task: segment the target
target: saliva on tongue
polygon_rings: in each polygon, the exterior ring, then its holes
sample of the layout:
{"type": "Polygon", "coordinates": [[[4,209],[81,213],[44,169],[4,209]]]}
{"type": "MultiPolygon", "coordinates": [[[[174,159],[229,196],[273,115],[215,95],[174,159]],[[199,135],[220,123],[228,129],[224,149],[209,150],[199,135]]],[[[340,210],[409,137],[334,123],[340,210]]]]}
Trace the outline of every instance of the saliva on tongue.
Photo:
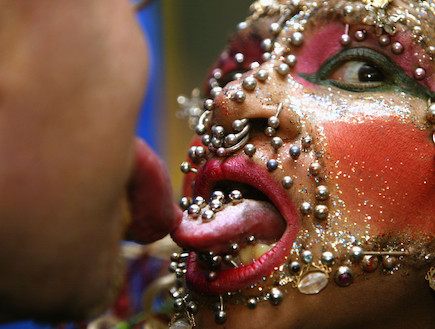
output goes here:
{"type": "Polygon", "coordinates": [[[231,244],[237,243],[241,249],[249,243],[248,238],[254,236],[256,241],[265,244],[271,244],[279,240],[286,228],[286,222],[276,208],[270,202],[246,199],[241,202],[236,204],[230,203],[224,204],[223,209],[215,213],[214,218],[209,221],[203,221],[200,216],[196,218],[189,216],[187,211],[184,212],[182,222],[172,235],[175,242],[185,248],[201,253],[227,254],[231,252],[231,244]]]}

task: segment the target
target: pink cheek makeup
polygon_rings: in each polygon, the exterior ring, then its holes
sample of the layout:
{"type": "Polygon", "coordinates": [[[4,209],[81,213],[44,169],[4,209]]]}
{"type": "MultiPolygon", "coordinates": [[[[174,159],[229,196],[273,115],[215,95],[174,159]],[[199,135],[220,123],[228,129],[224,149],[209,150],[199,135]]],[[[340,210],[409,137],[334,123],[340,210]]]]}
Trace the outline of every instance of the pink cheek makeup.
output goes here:
{"type": "MultiPolygon", "coordinates": [[[[342,199],[353,209],[357,210],[361,216],[360,220],[370,218],[369,222],[381,231],[398,231],[411,226],[420,230],[427,230],[435,233],[435,223],[426,219],[431,218],[432,209],[429,205],[433,205],[435,201],[435,166],[434,147],[431,145],[426,131],[417,129],[408,123],[371,119],[357,125],[345,122],[324,124],[326,138],[328,142],[328,152],[331,162],[331,171],[343,192],[342,199]]],[[[355,218],[360,217],[355,213],[355,218]]]]}

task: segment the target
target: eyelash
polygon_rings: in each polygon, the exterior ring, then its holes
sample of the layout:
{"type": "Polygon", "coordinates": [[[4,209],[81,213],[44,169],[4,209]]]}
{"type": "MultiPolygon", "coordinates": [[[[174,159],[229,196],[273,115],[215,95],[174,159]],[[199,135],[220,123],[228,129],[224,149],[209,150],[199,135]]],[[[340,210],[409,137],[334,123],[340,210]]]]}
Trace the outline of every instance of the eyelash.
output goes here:
{"type": "Polygon", "coordinates": [[[318,71],[312,74],[299,73],[301,77],[312,83],[320,85],[330,85],[345,90],[353,92],[390,91],[406,92],[422,98],[433,97],[435,93],[426,88],[413,79],[400,68],[383,55],[373,49],[367,48],[350,48],[344,50],[328,59],[322,64],[318,71]],[[385,79],[384,81],[375,83],[370,83],[363,82],[359,83],[355,83],[338,80],[330,79],[332,73],[345,64],[352,61],[364,62],[375,67],[381,71],[385,79]]]}

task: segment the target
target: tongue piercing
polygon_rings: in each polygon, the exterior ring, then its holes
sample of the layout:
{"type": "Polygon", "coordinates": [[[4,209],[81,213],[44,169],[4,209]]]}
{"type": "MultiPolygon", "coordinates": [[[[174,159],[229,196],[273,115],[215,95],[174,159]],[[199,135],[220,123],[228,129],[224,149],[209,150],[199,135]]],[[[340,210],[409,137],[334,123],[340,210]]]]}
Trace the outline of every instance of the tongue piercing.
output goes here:
{"type": "Polygon", "coordinates": [[[277,305],[281,303],[283,299],[283,293],[277,288],[272,288],[269,294],[269,298],[270,302],[274,305],[277,305]]]}
{"type": "Polygon", "coordinates": [[[225,199],[225,196],[223,192],[219,191],[214,191],[211,196],[212,201],[213,200],[217,200],[222,201],[225,199]]]}
{"type": "Polygon", "coordinates": [[[224,257],[224,261],[228,263],[229,263],[236,268],[238,268],[238,265],[237,264],[233,259],[231,255],[225,255],[224,257]]]}
{"type": "Polygon", "coordinates": [[[328,207],[324,205],[317,205],[314,210],[314,215],[317,219],[322,220],[326,219],[328,215],[329,211],[328,207]]]}
{"type": "Polygon", "coordinates": [[[309,168],[309,172],[314,176],[318,176],[321,170],[321,166],[318,162],[314,162],[310,164],[309,168]]]}
{"type": "Polygon", "coordinates": [[[271,145],[273,146],[275,150],[278,150],[281,146],[282,148],[283,142],[283,140],[279,137],[273,137],[272,142],[271,140],[271,145]]]}
{"type": "Polygon", "coordinates": [[[290,148],[289,153],[291,157],[295,160],[298,159],[301,153],[301,152],[300,148],[296,145],[292,145],[290,148]]]}
{"type": "Polygon", "coordinates": [[[184,210],[188,210],[187,209],[191,204],[191,200],[187,197],[182,197],[179,202],[180,209],[181,208],[184,212],[184,210]]]}
{"type": "Polygon", "coordinates": [[[197,169],[193,168],[189,162],[185,161],[186,162],[181,163],[180,168],[181,171],[186,174],[191,173],[189,172],[197,173],[197,169]]]}
{"type": "Polygon", "coordinates": [[[221,324],[225,323],[227,319],[227,315],[225,311],[224,310],[223,300],[222,296],[219,296],[220,300],[220,303],[219,308],[215,315],[215,321],[217,324],[221,324]]]}
{"type": "Polygon", "coordinates": [[[256,150],[255,146],[252,144],[247,144],[244,148],[244,152],[247,156],[251,157],[255,154],[256,150]]]}
{"type": "Polygon", "coordinates": [[[263,69],[259,69],[261,70],[258,70],[256,74],[255,75],[255,76],[258,80],[263,82],[268,79],[269,74],[268,74],[267,70],[263,69]]]}
{"type": "Polygon", "coordinates": [[[238,190],[233,190],[229,195],[230,200],[234,203],[238,203],[238,202],[242,201],[242,193],[238,190]]]}
{"type": "Polygon", "coordinates": [[[257,81],[253,76],[249,76],[245,78],[242,83],[243,88],[249,91],[251,91],[255,89],[257,85],[257,81]]]}
{"type": "Polygon", "coordinates": [[[207,221],[211,221],[213,218],[215,213],[212,210],[208,209],[203,212],[201,218],[202,216],[202,220],[206,222],[207,221]]]}
{"type": "Polygon", "coordinates": [[[197,196],[193,199],[192,203],[199,206],[201,208],[205,207],[206,205],[205,200],[204,198],[200,196],[197,196]]]}
{"type": "Polygon", "coordinates": [[[293,184],[293,179],[289,176],[285,176],[282,180],[281,182],[283,187],[287,189],[291,188],[293,184]]]}
{"type": "Polygon", "coordinates": [[[315,195],[316,199],[322,201],[327,200],[329,196],[329,192],[327,187],[323,185],[321,185],[316,188],[315,195]]]}
{"type": "Polygon", "coordinates": [[[312,211],[312,208],[310,203],[308,202],[303,202],[300,207],[300,210],[302,214],[307,215],[312,211]]]}
{"type": "Polygon", "coordinates": [[[194,218],[197,218],[199,215],[201,210],[200,206],[196,205],[197,204],[193,204],[188,207],[188,215],[189,215],[194,218]]]}
{"type": "Polygon", "coordinates": [[[269,171],[275,171],[278,167],[278,162],[274,159],[269,159],[267,163],[267,167],[269,171]]]}
{"type": "Polygon", "coordinates": [[[219,200],[215,199],[216,200],[212,200],[209,204],[210,209],[214,212],[218,212],[218,211],[222,210],[223,205],[222,204],[219,200]]]}

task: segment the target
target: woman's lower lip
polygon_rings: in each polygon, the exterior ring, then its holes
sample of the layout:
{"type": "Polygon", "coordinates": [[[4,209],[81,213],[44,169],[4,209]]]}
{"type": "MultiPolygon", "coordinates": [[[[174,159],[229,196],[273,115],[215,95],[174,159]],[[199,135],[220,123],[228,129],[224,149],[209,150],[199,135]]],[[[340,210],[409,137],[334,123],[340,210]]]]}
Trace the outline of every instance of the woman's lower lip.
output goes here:
{"type": "Polygon", "coordinates": [[[210,280],[208,271],[201,269],[197,259],[196,253],[191,253],[189,259],[187,270],[186,279],[188,286],[195,291],[206,294],[220,294],[240,290],[259,282],[265,277],[269,275],[285,262],[292,246],[300,226],[300,221],[295,206],[289,199],[281,185],[274,181],[268,172],[251,161],[242,157],[235,157],[222,162],[215,160],[209,161],[200,171],[196,180],[196,195],[209,195],[215,182],[222,180],[234,180],[254,186],[267,195],[283,216],[287,223],[287,227],[282,237],[271,250],[250,264],[232,269],[216,270],[214,279],[210,280]]]}

